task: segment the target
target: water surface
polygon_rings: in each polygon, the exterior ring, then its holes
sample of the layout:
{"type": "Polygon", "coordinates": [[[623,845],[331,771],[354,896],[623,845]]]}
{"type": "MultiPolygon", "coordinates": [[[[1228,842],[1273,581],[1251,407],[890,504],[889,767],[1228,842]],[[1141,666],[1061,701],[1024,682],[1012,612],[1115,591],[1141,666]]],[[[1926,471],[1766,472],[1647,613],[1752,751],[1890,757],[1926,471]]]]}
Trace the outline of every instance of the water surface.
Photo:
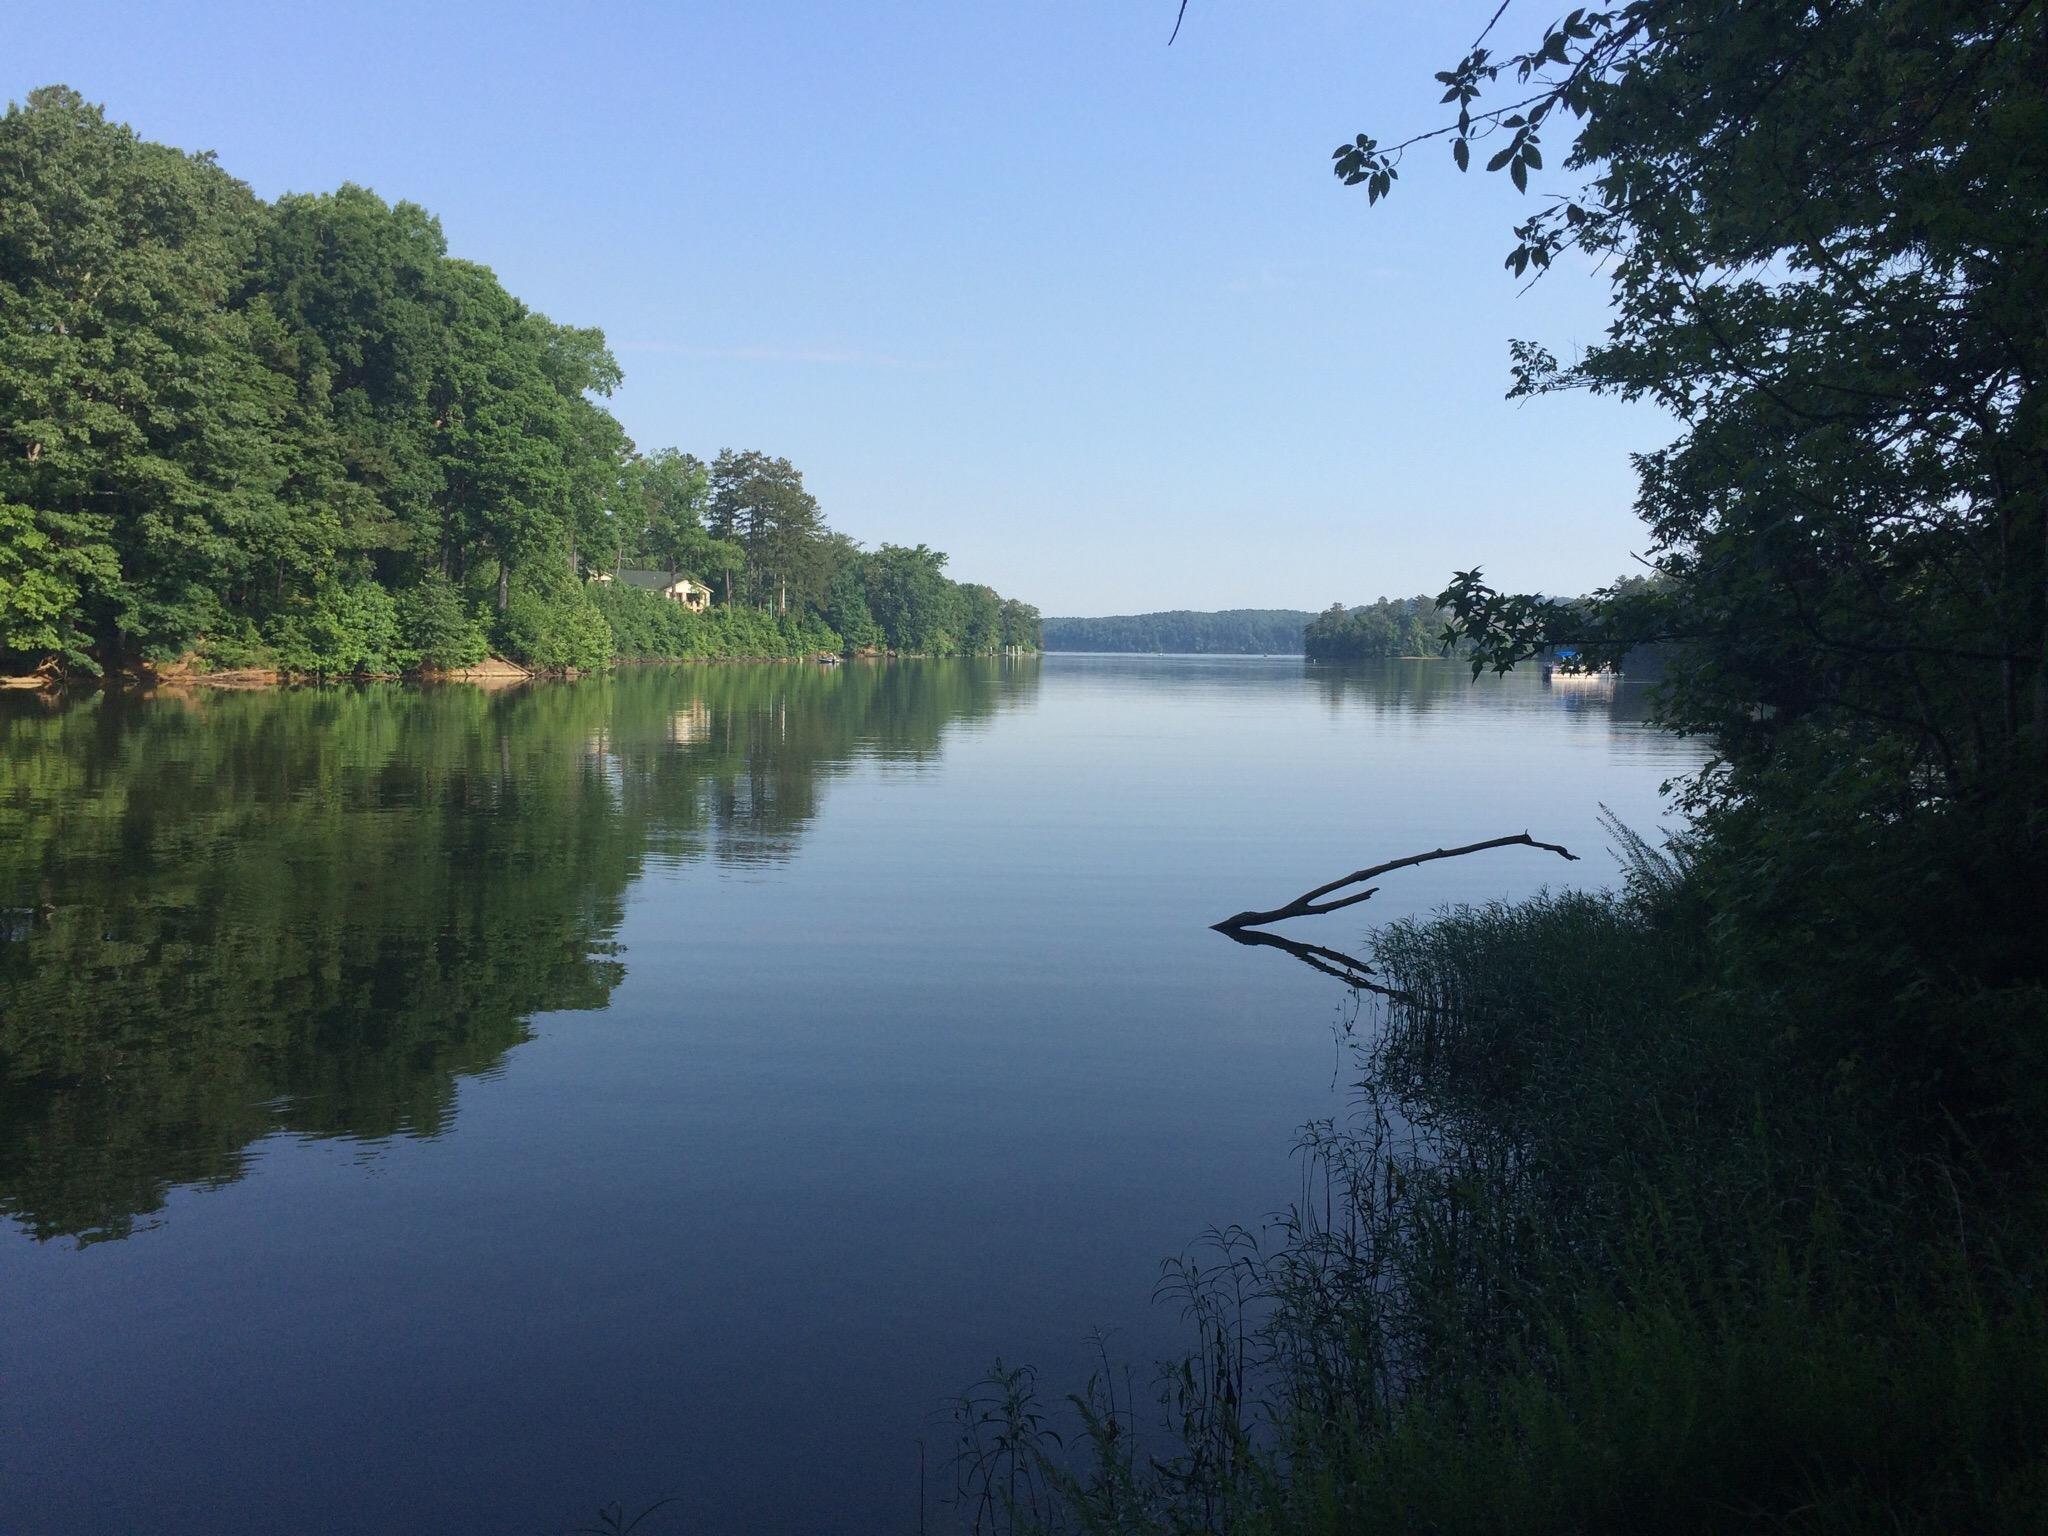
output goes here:
{"type": "Polygon", "coordinates": [[[1347,948],[1368,920],[1614,876],[1598,805],[1647,830],[1695,749],[1643,727],[1643,689],[1484,679],[1430,661],[1338,672],[1287,659],[1056,656],[1028,661],[648,669],[508,692],[400,686],[50,703],[0,695],[0,1533],[555,1531],[610,1499],[678,1498],[676,1530],[913,1531],[922,1439],[936,1500],[948,1433],[934,1410],[999,1354],[1078,1381],[1094,1326],[1140,1363],[1179,1347],[1175,1315],[1149,1301],[1159,1262],[1213,1223],[1256,1220],[1291,1192],[1293,1128],[1346,1102],[1334,1029],[1344,989],[1275,951],[1235,947],[1205,925],[1383,858],[1525,829],[1587,855],[1575,866],[1520,848],[1397,874],[1365,910],[1296,924],[1300,937],[1347,948]]]}

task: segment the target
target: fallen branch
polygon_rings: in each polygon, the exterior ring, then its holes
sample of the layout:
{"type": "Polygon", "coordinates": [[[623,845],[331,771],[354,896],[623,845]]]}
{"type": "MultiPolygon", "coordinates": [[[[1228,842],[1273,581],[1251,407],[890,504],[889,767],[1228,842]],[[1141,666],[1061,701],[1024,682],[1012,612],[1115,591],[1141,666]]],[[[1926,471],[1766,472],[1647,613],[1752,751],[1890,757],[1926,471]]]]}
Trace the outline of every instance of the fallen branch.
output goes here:
{"type": "Polygon", "coordinates": [[[1579,858],[1564,847],[1535,840],[1526,833],[1498,838],[1450,849],[1441,848],[1362,869],[1304,893],[1282,907],[1264,911],[1243,911],[1212,925],[1215,930],[1236,936],[1240,930],[1300,916],[1325,914],[1362,902],[1376,894],[1376,886],[1331,900],[1322,900],[1332,893],[1391,872],[1427,862],[1510,846],[1525,846],[1552,852],[1572,862],[1579,858]]]}

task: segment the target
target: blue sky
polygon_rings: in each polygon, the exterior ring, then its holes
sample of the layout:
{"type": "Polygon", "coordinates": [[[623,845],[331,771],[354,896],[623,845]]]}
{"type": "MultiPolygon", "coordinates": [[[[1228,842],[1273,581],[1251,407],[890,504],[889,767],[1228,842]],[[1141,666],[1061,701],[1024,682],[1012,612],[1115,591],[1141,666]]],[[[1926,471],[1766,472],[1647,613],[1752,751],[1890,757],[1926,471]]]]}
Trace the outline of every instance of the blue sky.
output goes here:
{"type": "Polygon", "coordinates": [[[1577,592],[1627,570],[1641,543],[1628,456],[1671,435],[1652,411],[1582,398],[1506,403],[1508,337],[1533,337],[1564,355],[1602,330],[1606,290],[1592,275],[1558,273],[1522,296],[1500,265],[1520,202],[1503,178],[1457,177],[1444,154],[1412,159],[1393,200],[1371,210],[1326,169],[1339,139],[1435,121],[1435,70],[1455,62],[1492,5],[1193,0],[1179,42],[1167,48],[1176,0],[655,4],[208,4],[177,7],[15,0],[0,65],[0,95],[64,81],[152,138],[217,155],[264,197],[357,182],[437,212],[455,253],[491,265],[515,294],[560,321],[603,326],[627,373],[613,407],[641,447],[757,447],[795,460],[834,524],[866,543],[924,541],[951,552],[953,572],[1066,614],[1235,606],[1312,607],[1426,590],[1471,563],[1518,587],[1577,592]]]}

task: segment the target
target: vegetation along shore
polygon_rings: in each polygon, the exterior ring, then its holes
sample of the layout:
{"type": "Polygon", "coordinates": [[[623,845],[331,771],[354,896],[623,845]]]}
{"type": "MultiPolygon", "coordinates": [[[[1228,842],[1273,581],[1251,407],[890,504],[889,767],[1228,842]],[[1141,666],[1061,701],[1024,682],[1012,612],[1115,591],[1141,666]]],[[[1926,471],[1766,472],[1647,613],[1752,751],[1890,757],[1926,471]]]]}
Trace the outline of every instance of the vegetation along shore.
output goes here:
{"type": "Polygon", "coordinates": [[[602,404],[623,375],[600,330],[553,323],[509,294],[487,268],[452,256],[432,214],[356,186],[264,202],[207,156],[147,142],[66,87],[48,86],[7,109],[0,135],[0,675],[39,680],[122,672],[340,677],[462,670],[494,654],[537,672],[590,669],[617,659],[789,658],[887,649],[928,655],[993,654],[1039,646],[1037,611],[981,585],[950,580],[944,554],[923,545],[865,550],[830,526],[794,464],[759,451],[723,451],[707,462],[673,448],[641,451],[602,404]],[[701,609],[615,578],[630,567],[697,583],[701,609]]]}

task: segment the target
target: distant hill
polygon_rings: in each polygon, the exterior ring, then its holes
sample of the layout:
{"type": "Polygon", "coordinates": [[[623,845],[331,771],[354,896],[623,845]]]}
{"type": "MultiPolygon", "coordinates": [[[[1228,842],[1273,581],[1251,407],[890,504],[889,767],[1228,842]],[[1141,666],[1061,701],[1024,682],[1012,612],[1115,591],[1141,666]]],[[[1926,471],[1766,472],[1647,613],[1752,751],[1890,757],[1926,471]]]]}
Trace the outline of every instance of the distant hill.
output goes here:
{"type": "Polygon", "coordinates": [[[1048,617],[1043,620],[1044,650],[1141,653],[1244,654],[1301,654],[1304,628],[1315,615],[1309,611],[1242,609],[1208,612],[1180,610],[1133,615],[1097,617],[1048,617]]]}

